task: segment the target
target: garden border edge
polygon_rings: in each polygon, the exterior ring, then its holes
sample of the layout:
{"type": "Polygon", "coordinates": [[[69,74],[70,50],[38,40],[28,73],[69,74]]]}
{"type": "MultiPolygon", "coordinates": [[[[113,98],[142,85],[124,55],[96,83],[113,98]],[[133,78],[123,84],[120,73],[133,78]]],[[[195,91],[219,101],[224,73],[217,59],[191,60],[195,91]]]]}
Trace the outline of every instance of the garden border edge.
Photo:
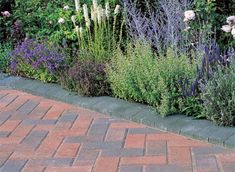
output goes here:
{"type": "Polygon", "coordinates": [[[13,89],[22,91],[47,98],[79,106],[108,115],[115,117],[129,120],[162,130],[171,132],[179,134],[195,139],[204,141],[218,145],[222,145],[223,146],[231,149],[235,149],[235,127],[221,127],[217,126],[210,121],[206,120],[193,119],[192,117],[188,117],[184,115],[177,115],[169,116],[164,118],[157,114],[151,107],[137,103],[129,102],[111,97],[106,96],[102,97],[85,97],[77,95],[75,93],[64,90],[60,85],[54,84],[43,83],[39,81],[35,80],[28,79],[20,77],[8,75],[0,72],[0,89],[13,89]]]}

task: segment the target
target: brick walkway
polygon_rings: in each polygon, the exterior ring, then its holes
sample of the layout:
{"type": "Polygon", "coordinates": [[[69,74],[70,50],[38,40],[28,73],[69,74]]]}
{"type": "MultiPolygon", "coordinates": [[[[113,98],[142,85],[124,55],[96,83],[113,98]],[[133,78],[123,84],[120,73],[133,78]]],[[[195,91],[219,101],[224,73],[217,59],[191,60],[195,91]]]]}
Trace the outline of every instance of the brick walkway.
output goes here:
{"type": "Polygon", "coordinates": [[[148,128],[145,126],[123,120],[111,118],[97,113],[70,105],[46,99],[21,92],[12,90],[0,90],[0,172],[14,172],[18,171],[31,172],[43,171],[50,172],[58,171],[79,172],[88,172],[92,171],[97,172],[165,172],[186,172],[190,171],[201,172],[203,171],[212,172],[222,171],[227,172],[231,172],[235,171],[235,152],[230,150],[205,143],[193,140],[177,135],[148,128]]]}

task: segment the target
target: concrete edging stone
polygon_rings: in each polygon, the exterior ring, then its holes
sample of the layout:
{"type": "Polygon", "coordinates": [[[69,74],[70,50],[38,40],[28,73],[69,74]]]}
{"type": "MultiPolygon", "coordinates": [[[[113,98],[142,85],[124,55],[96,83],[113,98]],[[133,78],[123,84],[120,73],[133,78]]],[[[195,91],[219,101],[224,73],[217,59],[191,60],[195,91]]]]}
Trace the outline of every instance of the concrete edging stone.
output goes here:
{"type": "Polygon", "coordinates": [[[118,118],[122,118],[136,122],[144,124],[148,126],[175,133],[190,137],[196,139],[201,140],[220,145],[230,148],[235,149],[235,127],[221,127],[217,126],[210,121],[193,119],[192,117],[188,117],[184,115],[174,115],[163,118],[149,106],[136,103],[129,102],[122,100],[106,96],[104,97],[86,97],[80,96],[76,94],[65,90],[58,85],[54,84],[46,84],[36,80],[33,80],[15,76],[11,76],[6,74],[0,73],[0,89],[14,89],[27,92],[35,95],[42,96],[47,98],[52,99],[79,106],[96,111],[101,113],[110,115],[118,118]]]}

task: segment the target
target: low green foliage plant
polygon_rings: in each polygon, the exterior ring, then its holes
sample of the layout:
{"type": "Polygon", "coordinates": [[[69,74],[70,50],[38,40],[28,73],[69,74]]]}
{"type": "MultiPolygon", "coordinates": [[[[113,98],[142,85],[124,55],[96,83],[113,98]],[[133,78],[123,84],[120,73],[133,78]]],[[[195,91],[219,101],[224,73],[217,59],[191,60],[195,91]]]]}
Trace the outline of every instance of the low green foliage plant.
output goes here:
{"type": "Polygon", "coordinates": [[[114,95],[123,99],[132,100],[148,104],[154,106],[163,116],[170,114],[179,112],[184,109],[186,104],[186,100],[182,97],[182,93],[180,85],[179,80],[185,77],[190,78],[195,75],[194,64],[189,63],[189,59],[185,56],[176,56],[170,49],[166,56],[162,56],[158,57],[153,53],[151,47],[146,44],[138,43],[133,46],[130,43],[125,54],[120,50],[117,51],[115,57],[111,61],[111,65],[108,65],[107,72],[108,70],[108,75],[114,95]]]}

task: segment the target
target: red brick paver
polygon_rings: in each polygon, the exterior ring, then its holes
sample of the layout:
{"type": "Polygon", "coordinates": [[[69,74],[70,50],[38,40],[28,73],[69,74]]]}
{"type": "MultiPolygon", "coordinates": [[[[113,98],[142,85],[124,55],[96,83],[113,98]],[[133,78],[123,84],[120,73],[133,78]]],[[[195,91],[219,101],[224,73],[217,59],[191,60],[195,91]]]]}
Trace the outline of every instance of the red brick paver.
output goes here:
{"type": "Polygon", "coordinates": [[[231,172],[235,171],[235,152],[227,149],[166,132],[161,131],[149,128],[145,126],[124,120],[116,119],[88,110],[63,103],[51,100],[14,90],[0,90],[0,172],[15,172],[19,171],[28,172],[111,172],[184,172],[201,172],[205,171],[214,172],[218,171],[225,172],[231,172]]]}

